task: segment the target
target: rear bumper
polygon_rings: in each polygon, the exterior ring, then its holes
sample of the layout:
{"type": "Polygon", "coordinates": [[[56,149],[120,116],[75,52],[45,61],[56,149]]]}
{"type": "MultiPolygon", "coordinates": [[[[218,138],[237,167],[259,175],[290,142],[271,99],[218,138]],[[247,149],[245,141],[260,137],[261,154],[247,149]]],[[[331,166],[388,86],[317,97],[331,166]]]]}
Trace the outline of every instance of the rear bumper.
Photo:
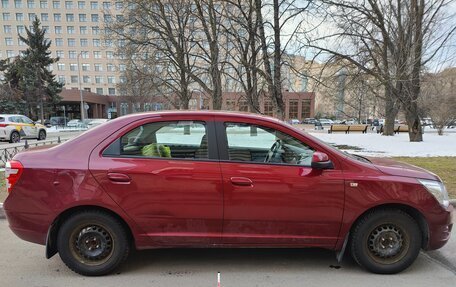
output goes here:
{"type": "Polygon", "coordinates": [[[435,222],[429,224],[429,239],[428,244],[425,250],[433,250],[438,249],[442,247],[447,243],[450,238],[453,226],[452,218],[454,212],[454,208],[451,204],[443,213],[442,216],[439,216],[439,221],[435,222]]]}
{"type": "Polygon", "coordinates": [[[17,212],[13,212],[5,208],[5,214],[8,221],[10,229],[20,238],[27,241],[43,245],[47,244],[46,243],[46,238],[49,225],[47,222],[47,217],[39,214],[23,213],[17,212]]]}

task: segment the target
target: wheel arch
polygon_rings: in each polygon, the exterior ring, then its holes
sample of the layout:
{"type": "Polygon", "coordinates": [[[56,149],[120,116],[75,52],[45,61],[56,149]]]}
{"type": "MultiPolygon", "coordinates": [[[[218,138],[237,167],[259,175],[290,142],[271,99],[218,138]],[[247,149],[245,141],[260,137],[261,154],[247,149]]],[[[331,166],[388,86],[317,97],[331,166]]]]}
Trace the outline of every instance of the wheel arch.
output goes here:
{"type": "Polygon", "coordinates": [[[58,252],[57,247],[57,236],[60,228],[65,219],[74,214],[79,212],[86,211],[101,211],[106,213],[114,217],[120,222],[127,232],[129,240],[131,245],[134,246],[135,239],[132,232],[131,228],[127,222],[119,215],[115,212],[110,209],[104,207],[93,205],[82,205],[78,206],[72,207],[60,213],[49,227],[46,239],[46,258],[48,259],[55,255],[58,252]]]}
{"type": "Polygon", "coordinates": [[[429,227],[427,222],[423,214],[417,209],[409,205],[398,203],[386,203],[388,204],[383,204],[372,207],[366,210],[356,218],[356,220],[351,224],[348,235],[351,241],[351,236],[349,236],[352,232],[355,227],[361,219],[369,213],[377,210],[386,209],[398,209],[403,211],[410,215],[418,224],[421,231],[422,237],[422,248],[424,249],[428,246],[429,240],[429,227]]]}

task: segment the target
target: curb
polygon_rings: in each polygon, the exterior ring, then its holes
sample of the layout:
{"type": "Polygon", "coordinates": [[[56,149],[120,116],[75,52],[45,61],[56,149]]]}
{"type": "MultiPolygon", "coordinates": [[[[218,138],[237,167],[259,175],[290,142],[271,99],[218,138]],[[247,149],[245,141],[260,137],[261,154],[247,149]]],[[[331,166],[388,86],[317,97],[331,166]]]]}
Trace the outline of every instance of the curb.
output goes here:
{"type": "Polygon", "coordinates": [[[454,205],[452,206],[456,208],[456,199],[452,199],[448,201],[451,203],[449,204],[454,205]]]}
{"type": "Polygon", "coordinates": [[[3,203],[0,203],[0,219],[4,219],[6,218],[3,208],[3,203]]]}

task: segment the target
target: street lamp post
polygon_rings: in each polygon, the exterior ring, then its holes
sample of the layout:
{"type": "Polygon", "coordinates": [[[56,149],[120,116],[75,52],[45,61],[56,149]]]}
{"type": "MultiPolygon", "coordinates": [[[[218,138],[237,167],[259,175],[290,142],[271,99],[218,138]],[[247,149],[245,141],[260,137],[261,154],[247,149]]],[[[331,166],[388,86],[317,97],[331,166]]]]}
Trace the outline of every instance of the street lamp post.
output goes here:
{"type": "Polygon", "coordinates": [[[81,74],[81,70],[79,58],[81,56],[82,52],[81,52],[77,55],[78,73],[78,81],[80,97],[80,105],[81,117],[81,121],[84,122],[85,118],[84,110],[85,110],[83,98],[83,92],[81,86],[81,80],[82,82],[81,74]]]}

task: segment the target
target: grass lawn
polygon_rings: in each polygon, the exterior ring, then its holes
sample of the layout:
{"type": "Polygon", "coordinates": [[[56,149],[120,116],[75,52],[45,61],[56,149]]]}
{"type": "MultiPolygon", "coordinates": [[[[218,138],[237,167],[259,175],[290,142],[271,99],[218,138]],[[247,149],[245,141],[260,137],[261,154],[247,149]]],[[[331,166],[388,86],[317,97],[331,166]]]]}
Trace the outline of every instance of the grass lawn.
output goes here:
{"type": "MultiPolygon", "coordinates": [[[[393,159],[411,164],[417,166],[424,168],[436,174],[441,177],[445,184],[449,194],[450,198],[456,199],[456,157],[395,157],[393,159]]],[[[4,177],[4,173],[0,171],[0,202],[3,202],[7,195],[4,177]]]]}
{"type": "Polygon", "coordinates": [[[424,168],[438,175],[444,182],[448,192],[451,199],[456,199],[456,157],[394,157],[393,159],[411,164],[420,167],[424,168]]]}

